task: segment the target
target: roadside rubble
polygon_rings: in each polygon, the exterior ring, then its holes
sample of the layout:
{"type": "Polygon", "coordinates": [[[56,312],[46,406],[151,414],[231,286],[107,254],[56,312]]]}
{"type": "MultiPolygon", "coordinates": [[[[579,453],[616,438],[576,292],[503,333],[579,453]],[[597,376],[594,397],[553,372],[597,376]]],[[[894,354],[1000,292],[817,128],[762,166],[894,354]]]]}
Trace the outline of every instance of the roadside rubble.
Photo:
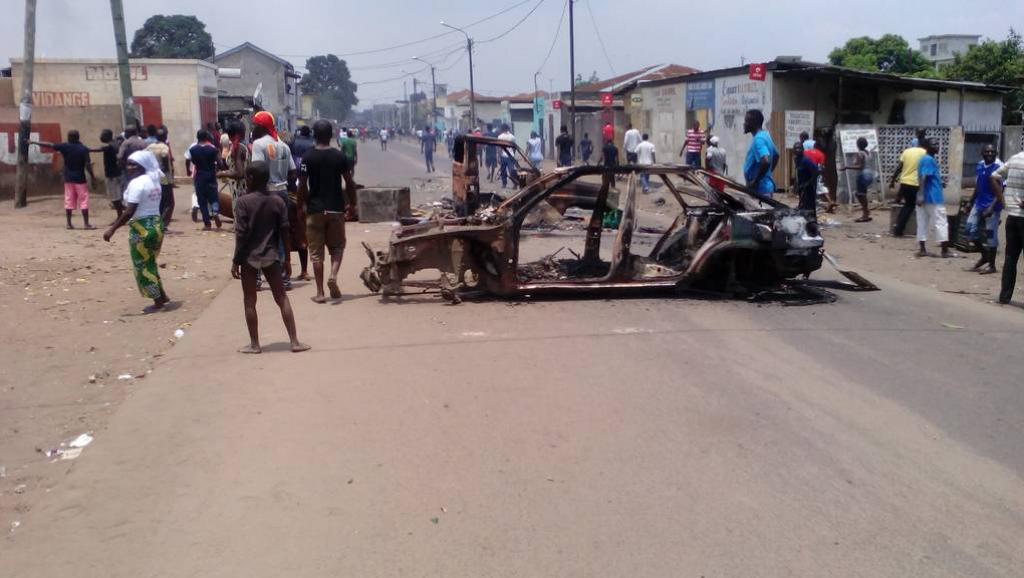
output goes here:
{"type": "Polygon", "coordinates": [[[36,449],[41,453],[54,462],[60,460],[72,460],[78,458],[81,454],[85,447],[91,444],[94,439],[89,431],[80,435],[68,442],[61,442],[58,446],[48,450],[36,449]]]}

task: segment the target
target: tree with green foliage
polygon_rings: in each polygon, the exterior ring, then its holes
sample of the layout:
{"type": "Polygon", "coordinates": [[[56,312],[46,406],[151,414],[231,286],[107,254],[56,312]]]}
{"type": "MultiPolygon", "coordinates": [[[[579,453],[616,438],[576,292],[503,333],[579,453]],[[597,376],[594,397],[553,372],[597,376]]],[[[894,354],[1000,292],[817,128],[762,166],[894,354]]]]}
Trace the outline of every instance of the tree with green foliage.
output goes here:
{"type": "Polygon", "coordinates": [[[887,34],[877,39],[867,37],[851,38],[843,47],[834,49],[828,57],[831,64],[864,71],[908,75],[926,74],[933,66],[919,51],[913,50],[904,38],[895,34],[887,34]]]}
{"type": "Polygon", "coordinates": [[[940,69],[943,77],[950,80],[968,81],[1007,86],[1015,89],[1004,97],[1004,109],[1003,120],[1004,124],[1020,124],[1022,120],[1021,110],[1024,105],[1024,41],[1019,33],[1011,28],[1006,39],[1002,41],[987,40],[978,45],[970,47],[966,54],[957,54],[953,63],[940,69]]]}
{"type": "Polygon", "coordinates": [[[205,24],[194,16],[182,15],[155,15],[147,19],[143,26],[135,32],[131,47],[131,57],[136,58],[162,58],[207,59],[214,55],[214,46],[211,35],[206,31],[205,24]]]}
{"type": "Polygon", "coordinates": [[[584,85],[594,84],[601,81],[595,70],[592,73],[588,79],[584,79],[581,73],[577,73],[574,84],[578,87],[584,85]]]}
{"type": "Polygon", "coordinates": [[[303,77],[300,83],[303,90],[306,94],[313,95],[316,107],[322,116],[341,121],[346,119],[352,107],[359,103],[356,96],[357,84],[351,81],[350,73],[345,61],[332,54],[321,56],[315,56],[307,59],[306,64],[307,73],[303,77]]]}

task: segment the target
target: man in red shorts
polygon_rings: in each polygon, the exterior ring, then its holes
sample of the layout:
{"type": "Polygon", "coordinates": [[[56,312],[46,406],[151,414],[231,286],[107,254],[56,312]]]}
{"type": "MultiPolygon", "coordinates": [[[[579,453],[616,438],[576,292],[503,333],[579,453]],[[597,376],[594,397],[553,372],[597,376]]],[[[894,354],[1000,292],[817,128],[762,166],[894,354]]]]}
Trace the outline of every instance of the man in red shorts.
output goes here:
{"type": "Polygon", "coordinates": [[[70,130],[67,135],[67,143],[31,142],[29,143],[50,148],[62,154],[64,166],[63,173],[65,200],[66,224],[67,229],[74,229],[72,222],[72,213],[76,208],[81,210],[85,229],[96,229],[89,221],[89,182],[95,182],[90,155],[90,150],[80,142],[80,133],[76,130],[70,130]],[[88,181],[86,175],[90,176],[88,181]]]}

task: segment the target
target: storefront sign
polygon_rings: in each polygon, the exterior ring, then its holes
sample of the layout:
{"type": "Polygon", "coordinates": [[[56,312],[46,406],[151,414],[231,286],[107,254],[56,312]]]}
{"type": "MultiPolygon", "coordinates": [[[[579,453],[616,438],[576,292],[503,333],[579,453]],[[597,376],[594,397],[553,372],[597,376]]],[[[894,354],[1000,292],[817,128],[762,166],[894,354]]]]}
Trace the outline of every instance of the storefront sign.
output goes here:
{"type": "Polygon", "coordinates": [[[552,108],[555,110],[561,110],[563,105],[563,101],[557,99],[552,101],[552,108]]]}
{"type": "Polygon", "coordinates": [[[758,109],[762,111],[766,118],[770,118],[771,106],[770,94],[767,83],[754,81],[742,76],[735,76],[716,79],[716,89],[719,93],[718,104],[721,108],[718,112],[721,116],[725,127],[730,129],[734,126],[741,127],[745,113],[752,109],[758,109]]]}
{"type": "Polygon", "coordinates": [[[602,106],[609,107],[613,106],[614,100],[614,95],[611,93],[601,93],[601,102],[602,106]]]}
{"type": "Polygon", "coordinates": [[[35,91],[33,94],[33,101],[34,105],[41,108],[52,107],[86,107],[90,106],[90,93],[70,91],[66,92],[46,91],[35,91]]]}
{"type": "Polygon", "coordinates": [[[759,81],[765,81],[767,74],[767,69],[766,65],[762,63],[756,64],[751,64],[749,70],[749,76],[750,80],[759,81]]]}
{"type": "Polygon", "coordinates": [[[643,95],[640,93],[633,93],[630,98],[631,104],[635,106],[639,106],[643,104],[643,95]]]}
{"type": "MultiPolygon", "coordinates": [[[[118,65],[91,65],[85,67],[86,80],[91,81],[110,81],[119,79],[118,65]]],[[[145,65],[132,65],[130,68],[130,76],[131,80],[148,80],[148,67],[145,65]]]]}
{"type": "Polygon", "coordinates": [[[714,110],[715,106],[715,80],[686,83],[686,107],[688,111],[705,110],[714,110]]]}
{"type": "Polygon", "coordinates": [[[793,111],[787,110],[785,113],[785,136],[784,147],[790,147],[795,143],[800,140],[800,134],[805,132],[809,135],[814,135],[814,111],[793,111]]]}

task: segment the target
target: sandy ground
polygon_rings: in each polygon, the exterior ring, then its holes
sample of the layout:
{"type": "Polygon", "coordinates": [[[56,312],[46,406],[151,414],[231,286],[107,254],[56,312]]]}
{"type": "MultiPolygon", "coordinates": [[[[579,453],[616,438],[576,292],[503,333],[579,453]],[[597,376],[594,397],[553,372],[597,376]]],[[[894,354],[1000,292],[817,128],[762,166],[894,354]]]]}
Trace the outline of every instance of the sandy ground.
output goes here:
{"type": "MultiPolygon", "coordinates": [[[[5,520],[29,510],[35,498],[46,492],[75,464],[71,461],[52,462],[44,453],[83,433],[102,431],[113,412],[135,389],[146,386],[145,378],[156,360],[174,345],[176,329],[186,331],[229,280],[225,256],[233,244],[228,224],[222,232],[203,232],[182,209],[165,240],[159,261],[166,290],[174,302],[163,312],[147,314],[142,310],[151,303],[139,295],[133,278],[127,243],[127,228],[122,228],[108,245],[101,237],[104,229],[115,217],[105,200],[97,196],[92,200],[92,220],[97,230],[82,230],[80,217],[76,212],[74,231],[64,229],[62,198],[33,199],[28,208],[15,211],[7,200],[0,207],[0,237],[4,248],[0,257],[0,330],[5,337],[0,353],[0,508],[0,517],[5,520]]],[[[177,188],[177,207],[188,207],[191,187],[177,188]]]]}

